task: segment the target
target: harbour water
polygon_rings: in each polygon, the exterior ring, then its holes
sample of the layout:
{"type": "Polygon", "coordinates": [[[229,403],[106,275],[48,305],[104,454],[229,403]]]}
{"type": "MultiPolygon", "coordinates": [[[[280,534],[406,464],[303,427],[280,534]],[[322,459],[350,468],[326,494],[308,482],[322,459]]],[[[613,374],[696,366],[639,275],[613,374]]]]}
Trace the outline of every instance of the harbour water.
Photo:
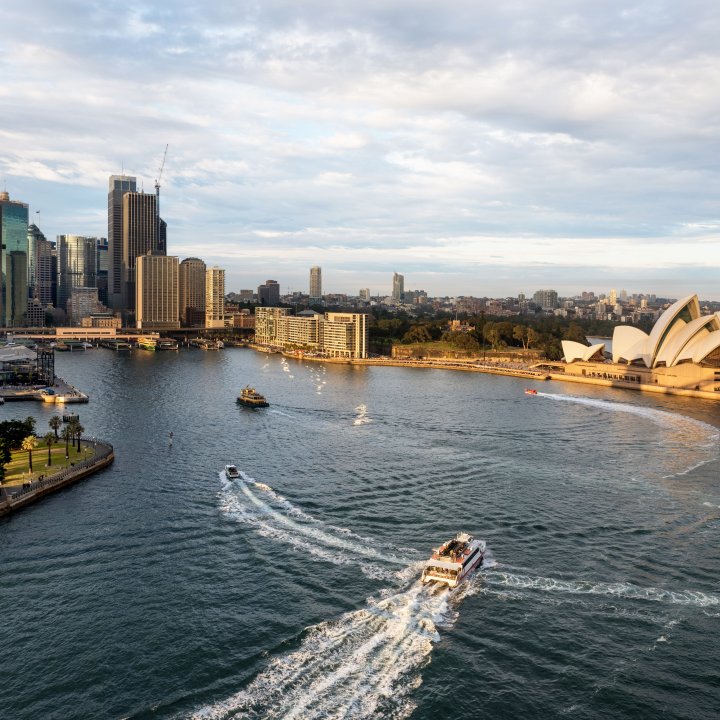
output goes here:
{"type": "MultiPolygon", "coordinates": [[[[111,469],[0,522],[0,716],[14,720],[94,718],[529,718],[716,718],[720,707],[719,647],[720,407],[709,402],[460,372],[341,366],[297,362],[238,348],[218,352],[117,354],[103,349],[57,356],[57,372],[92,398],[78,413],[87,433],[113,442],[117,458],[111,469]],[[480,572],[454,594],[418,584],[422,562],[433,547],[461,529],[485,539],[492,553],[480,572]],[[234,397],[248,383],[272,403],[265,411],[237,407],[234,397]],[[243,471],[243,481],[226,482],[220,471],[231,461],[243,471]]],[[[55,409],[38,404],[5,404],[0,419],[36,415],[41,434],[55,409]]]]}

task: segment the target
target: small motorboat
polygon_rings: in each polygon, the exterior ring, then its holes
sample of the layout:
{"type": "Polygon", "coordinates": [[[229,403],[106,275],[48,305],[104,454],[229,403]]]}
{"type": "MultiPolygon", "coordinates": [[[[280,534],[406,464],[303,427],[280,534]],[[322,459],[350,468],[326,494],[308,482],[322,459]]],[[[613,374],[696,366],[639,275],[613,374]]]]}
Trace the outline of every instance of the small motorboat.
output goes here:
{"type": "Polygon", "coordinates": [[[525,389],[525,394],[532,395],[536,395],[538,394],[537,390],[533,389],[525,389]]]}
{"type": "Polygon", "coordinates": [[[237,467],[233,464],[225,465],[225,474],[228,480],[236,479],[240,477],[240,473],[237,467]]]}

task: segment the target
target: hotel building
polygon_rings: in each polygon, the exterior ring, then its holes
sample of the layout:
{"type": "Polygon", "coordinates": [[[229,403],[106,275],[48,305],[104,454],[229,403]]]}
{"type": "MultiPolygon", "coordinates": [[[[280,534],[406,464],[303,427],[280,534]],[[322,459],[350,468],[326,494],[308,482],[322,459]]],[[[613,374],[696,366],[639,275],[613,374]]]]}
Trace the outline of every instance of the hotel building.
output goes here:
{"type": "Polygon", "coordinates": [[[205,262],[198,258],[186,258],[179,265],[179,296],[180,318],[181,324],[188,327],[203,326],[205,322],[206,288],[206,274],[207,270],[205,262]]]}

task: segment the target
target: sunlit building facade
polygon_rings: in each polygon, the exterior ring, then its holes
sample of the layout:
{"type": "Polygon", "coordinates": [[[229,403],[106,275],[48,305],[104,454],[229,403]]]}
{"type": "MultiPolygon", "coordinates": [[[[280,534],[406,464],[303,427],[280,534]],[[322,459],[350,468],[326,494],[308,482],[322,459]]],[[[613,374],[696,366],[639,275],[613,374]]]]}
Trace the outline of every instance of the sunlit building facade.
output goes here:
{"type": "Polygon", "coordinates": [[[2,291],[0,295],[0,325],[7,327],[22,326],[26,321],[28,290],[28,242],[29,206],[25,203],[12,200],[7,192],[0,192],[0,261],[2,277],[2,291]]]}

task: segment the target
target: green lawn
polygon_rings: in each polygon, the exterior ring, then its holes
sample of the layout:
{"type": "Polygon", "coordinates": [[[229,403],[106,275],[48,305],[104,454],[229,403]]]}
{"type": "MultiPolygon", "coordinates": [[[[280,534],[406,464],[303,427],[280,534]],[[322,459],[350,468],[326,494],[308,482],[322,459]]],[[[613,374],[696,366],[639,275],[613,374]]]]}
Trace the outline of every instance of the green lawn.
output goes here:
{"type": "Polygon", "coordinates": [[[38,478],[41,474],[47,476],[60,471],[72,463],[76,463],[93,455],[93,448],[82,444],[80,453],[71,445],[69,449],[69,458],[65,458],[65,443],[61,441],[57,444],[52,446],[51,456],[53,465],[47,467],[48,455],[47,445],[40,445],[32,452],[33,466],[33,474],[29,474],[29,460],[27,451],[16,450],[11,453],[11,460],[5,467],[5,474],[4,485],[9,486],[18,485],[38,478]]]}

